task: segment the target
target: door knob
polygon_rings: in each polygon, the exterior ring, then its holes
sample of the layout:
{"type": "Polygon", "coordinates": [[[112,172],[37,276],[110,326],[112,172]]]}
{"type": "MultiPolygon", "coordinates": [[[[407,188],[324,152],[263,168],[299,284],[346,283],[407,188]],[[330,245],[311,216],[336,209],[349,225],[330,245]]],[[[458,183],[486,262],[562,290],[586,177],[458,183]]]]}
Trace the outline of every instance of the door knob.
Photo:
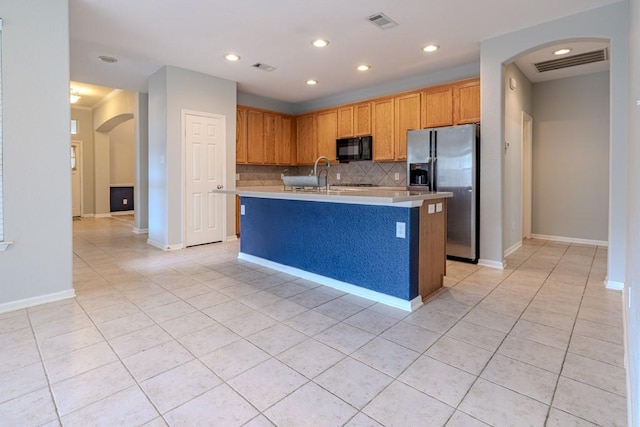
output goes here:
{"type": "Polygon", "coordinates": [[[217,189],[223,189],[223,185],[217,185],[217,189]]]}

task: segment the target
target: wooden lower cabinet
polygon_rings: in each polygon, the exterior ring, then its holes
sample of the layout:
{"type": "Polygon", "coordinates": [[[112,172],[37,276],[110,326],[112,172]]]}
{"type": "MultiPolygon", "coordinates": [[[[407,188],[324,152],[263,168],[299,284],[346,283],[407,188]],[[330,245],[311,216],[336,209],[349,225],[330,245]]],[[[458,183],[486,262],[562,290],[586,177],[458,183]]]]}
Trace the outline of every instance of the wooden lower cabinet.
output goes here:
{"type": "Polygon", "coordinates": [[[420,228],[419,251],[419,271],[418,275],[419,281],[419,295],[424,299],[443,286],[444,278],[446,271],[446,242],[447,238],[446,207],[446,199],[436,199],[434,200],[425,200],[420,209],[420,228]],[[442,209],[439,213],[436,208],[437,204],[441,204],[442,209]],[[433,205],[434,213],[429,213],[429,205],[433,205]]]}
{"type": "Polygon", "coordinates": [[[237,236],[240,236],[240,228],[241,220],[240,222],[241,204],[241,200],[240,196],[236,195],[235,197],[236,203],[236,215],[235,219],[236,233],[237,236]]]}

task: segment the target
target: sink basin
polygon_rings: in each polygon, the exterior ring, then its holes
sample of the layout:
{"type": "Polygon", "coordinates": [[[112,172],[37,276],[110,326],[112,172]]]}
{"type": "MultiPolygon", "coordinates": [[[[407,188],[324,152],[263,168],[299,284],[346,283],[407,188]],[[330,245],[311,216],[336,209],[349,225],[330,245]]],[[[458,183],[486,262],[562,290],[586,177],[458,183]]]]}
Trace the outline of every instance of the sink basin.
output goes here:
{"type": "Polygon", "coordinates": [[[285,186],[290,187],[304,188],[305,187],[322,187],[326,186],[326,176],[316,176],[312,175],[306,176],[283,176],[283,182],[285,186]]]}

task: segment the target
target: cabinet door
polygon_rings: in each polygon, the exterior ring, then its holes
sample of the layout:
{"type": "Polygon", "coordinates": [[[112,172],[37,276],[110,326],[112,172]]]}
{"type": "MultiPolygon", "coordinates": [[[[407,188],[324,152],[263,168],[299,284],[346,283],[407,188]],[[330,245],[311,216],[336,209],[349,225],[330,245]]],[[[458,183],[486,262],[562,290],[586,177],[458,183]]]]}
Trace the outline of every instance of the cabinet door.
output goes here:
{"type": "Polygon", "coordinates": [[[355,136],[368,135],[372,135],[371,118],[371,105],[370,101],[365,103],[361,103],[354,106],[354,122],[355,136]]]}
{"type": "Polygon", "coordinates": [[[247,115],[247,162],[253,164],[262,164],[264,161],[264,122],[263,113],[259,111],[248,110],[247,115]]]}
{"type": "Polygon", "coordinates": [[[410,130],[420,129],[420,118],[421,114],[420,103],[420,93],[414,93],[395,98],[395,104],[396,132],[396,143],[395,156],[396,160],[406,160],[406,145],[407,131],[410,130]]]}
{"type": "Polygon", "coordinates": [[[464,124],[480,122],[480,81],[476,81],[471,83],[461,84],[456,87],[456,93],[454,97],[455,103],[455,124],[464,124]]]}
{"type": "Polygon", "coordinates": [[[236,163],[247,163],[247,110],[242,108],[238,108],[236,114],[236,163]]]}
{"type": "Polygon", "coordinates": [[[350,137],[354,136],[354,106],[348,106],[346,107],[342,107],[337,110],[338,119],[337,128],[337,137],[339,138],[350,137]]]}
{"type": "Polygon", "coordinates": [[[433,89],[423,92],[423,115],[422,127],[425,128],[453,125],[453,89],[452,85],[433,89]]]}
{"type": "Polygon", "coordinates": [[[280,142],[281,122],[281,116],[273,113],[264,113],[264,164],[276,164],[276,156],[277,146],[280,142]]]}
{"type": "Polygon", "coordinates": [[[280,136],[279,143],[276,144],[277,149],[276,154],[276,164],[289,165],[295,163],[294,158],[295,153],[292,149],[292,145],[294,132],[292,132],[293,120],[291,116],[281,116],[280,121],[280,136]]]}
{"type": "Polygon", "coordinates": [[[297,164],[313,164],[316,157],[316,132],[315,115],[311,114],[307,115],[296,117],[297,129],[297,164]]]}
{"type": "Polygon", "coordinates": [[[332,110],[317,114],[317,129],[318,147],[317,156],[325,156],[329,158],[331,162],[336,162],[336,147],[337,125],[337,110],[332,110]]]}
{"type": "Polygon", "coordinates": [[[395,136],[394,127],[394,99],[392,98],[377,100],[372,102],[373,132],[372,131],[373,141],[373,159],[377,161],[390,161],[394,160],[394,140],[395,136]]]}

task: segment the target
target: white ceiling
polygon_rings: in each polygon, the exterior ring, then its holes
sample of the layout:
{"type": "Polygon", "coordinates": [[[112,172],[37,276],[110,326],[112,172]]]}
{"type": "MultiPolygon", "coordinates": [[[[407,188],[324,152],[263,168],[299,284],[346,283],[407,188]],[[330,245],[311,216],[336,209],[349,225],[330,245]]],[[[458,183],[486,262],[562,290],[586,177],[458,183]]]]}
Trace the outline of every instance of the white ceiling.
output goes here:
{"type": "Polygon", "coordinates": [[[71,78],[76,81],[143,92],[147,92],[147,78],[166,64],[237,81],[239,91],[293,103],[303,102],[438,71],[479,62],[481,41],[520,29],[615,2],[619,0],[367,0],[325,0],[321,2],[294,0],[135,0],[70,0],[71,78]],[[367,21],[367,17],[381,11],[400,24],[397,28],[382,30],[367,21]],[[310,41],[319,37],[329,40],[331,45],[322,49],[314,48],[310,41]],[[265,72],[252,67],[257,61],[277,67],[274,72],[265,72]],[[223,59],[223,54],[231,51],[241,55],[241,61],[231,63],[223,59]],[[439,44],[442,49],[430,55],[420,49],[429,43],[439,44]],[[119,61],[114,64],[103,63],[96,58],[101,55],[115,56],[119,61]],[[354,70],[360,62],[373,66],[371,71],[364,73],[354,70]],[[305,84],[311,77],[320,83],[312,87],[305,84]]]}

